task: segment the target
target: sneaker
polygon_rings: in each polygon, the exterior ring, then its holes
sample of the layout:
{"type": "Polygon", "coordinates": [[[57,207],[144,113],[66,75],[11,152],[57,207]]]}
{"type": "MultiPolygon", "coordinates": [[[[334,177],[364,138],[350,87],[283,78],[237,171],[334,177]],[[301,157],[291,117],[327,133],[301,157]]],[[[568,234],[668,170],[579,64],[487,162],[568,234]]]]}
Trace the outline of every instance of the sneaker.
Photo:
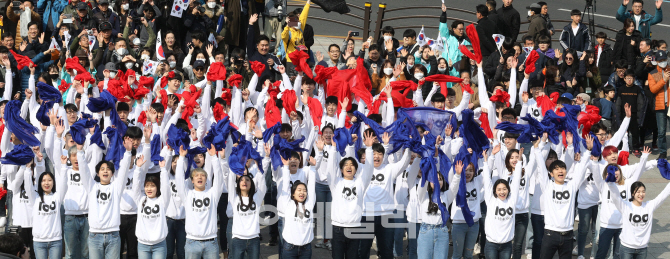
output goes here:
{"type": "Polygon", "coordinates": [[[332,246],[330,240],[325,243],[325,248],[326,248],[330,251],[332,251],[332,246]]]}
{"type": "MultiPolygon", "coordinates": [[[[578,249],[577,247],[574,247],[573,251],[572,249],[572,254],[573,256],[577,256],[578,254],[577,248],[578,249]]],[[[584,257],[580,258],[583,259],[583,258],[584,257]]]]}
{"type": "Polygon", "coordinates": [[[277,246],[278,241],[277,238],[278,237],[272,237],[269,242],[268,245],[271,246],[277,246]]]}
{"type": "Polygon", "coordinates": [[[579,222],[579,217],[577,214],[575,217],[575,221],[574,219],[575,222],[579,222]]]}
{"type": "Polygon", "coordinates": [[[477,255],[480,254],[481,251],[479,250],[481,249],[479,243],[476,243],[474,247],[473,254],[473,255],[477,255]]]}

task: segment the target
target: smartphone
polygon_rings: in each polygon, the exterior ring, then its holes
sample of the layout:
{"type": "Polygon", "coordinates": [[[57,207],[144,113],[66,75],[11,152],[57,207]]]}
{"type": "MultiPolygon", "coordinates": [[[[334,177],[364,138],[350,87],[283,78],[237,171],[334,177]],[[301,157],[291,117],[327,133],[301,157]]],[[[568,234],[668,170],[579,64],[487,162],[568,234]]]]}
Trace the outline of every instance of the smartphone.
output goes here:
{"type": "Polygon", "coordinates": [[[73,22],[72,18],[72,14],[65,14],[65,18],[63,19],[63,23],[71,23],[73,22]]]}
{"type": "Polygon", "coordinates": [[[11,8],[15,11],[20,11],[20,9],[21,1],[13,1],[13,8],[11,8]]]}
{"type": "Polygon", "coordinates": [[[360,32],[356,31],[352,31],[349,36],[360,36],[360,32]]]}

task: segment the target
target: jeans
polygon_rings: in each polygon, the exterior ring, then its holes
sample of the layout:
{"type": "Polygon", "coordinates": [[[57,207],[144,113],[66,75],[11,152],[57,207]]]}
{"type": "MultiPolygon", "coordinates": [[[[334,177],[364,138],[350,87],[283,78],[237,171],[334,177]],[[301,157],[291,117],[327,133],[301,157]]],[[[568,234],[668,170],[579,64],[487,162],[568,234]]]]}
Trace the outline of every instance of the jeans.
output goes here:
{"type": "Polygon", "coordinates": [[[126,259],[133,259],[137,258],[137,249],[138,245],[137,238],[135,234],[135,231],[137,223],[137,215],[136,214],[132,215],[121,215],[120,222],[120,229],[119,234],[121,239],[120,248],[120,258],[124,257],[123,256],[124,244],[126,251],[126,259]]]}
{"type": "MultiPolygon", "coordinates": [[[[226,236],[227,240],[232,240],[232,233],[233,219],[235,218],[229,218],[228,223],[226,230],[226,236]]],[[[227,242],[228,244],[228,245],[227,249],[229,253],[231,252],[232,248],[231,242],[227,242]]]]}
{"type": "Polygon", "coordinates": [[[515,232],[513,242],[513,259],[521,259],[522,254],[524,253],[524,249],[523,244],[525,240],[526,232],[528,226],[529,220],[529,213],[521,213],[519,214],[515,214],[515,232]]]}
{"type": "MultiPolygon", "coordinates": [[[[7,221],[6,226],[13,226],[13,206],[12,204],[13,192],[7,189],[7,193],[5,197],[6,199],[6,203],[7,211],[6,213],[7,217],[7,221]]],[[[10,228],[5,227],[5,233],[8,233],[9,229],[10,228]]],[[[5,180],[4,187],[8,186],[6,181],[5,180]]]]}
{"type": "MultiPolygon", "coordinates": [[[[386,216],[377,216],[371,217],[363,216],[361,222],[363,224],[369,223],[374,223],[374,228],[373,232],[364,231],[364,233],[368,235],[372,234],[376,237],[377,251],[382,259],[393,258],[393,251],[392,253],[393,246],[394,228],[388,228],[382,225],[383,222],[391,222],[391,219],[386,216]]],[[[366,259],[370,257],[370,252],[373,242],[373,238],[364,238],[366,239],[361,239],[358,254],[361,259],[365,258],[366,259]]]]}
{"type": "Polygon", "coordinates": [[[56,240],[58,241],[44,242],[39,242],[33,241],[33,248],[37,259],[61,259],[62,245],[62,240],[56,240]]]}
{"type": "Polygon", "coordinates": [[[118,230],[113,232],[103,233],[89,233],[88,241],[89,251],[89,255],[90,259],[106,259],[119,258],[121,247],[120,237],[118,230]]]}
{"type": "Polygon", "coordinates": [[[206,240],[201,241],[197,240],[189,239],[186,240],[185,249],[185,253],[186,259],[219,259],[219,249],[218,238],[206,240]]]}
{"type": "Polygon", "coordinates": [[[449,247],[449,232],[447,226],[426,224],[422,223],[417,241],[418,246],[417,249],[417,253],[419,258],[424,258],[445,259],[448,257],[449,247]]]}
{"type": "Polygon", "coordinates": [[[358,228],[349,228],[336,226],[332,226],[332,235],[333,235],[331,240],[332,250],[331,254],[333,259],[353,259],[358,258],[358,251],[360,244],[360,239],[355,238],[351,235],[351,231],[361,230],[358,228]]]}
{"type": "MultiPolygon", "coordinates": [[[[403,240],[405,235],[406,227],[402,227],[404,228],[395,228],[394,230],[393,245],[393,253],[394,257],[396,257],[403,256],[403,252],[404,248],[403,240]]],[[[394,218],[392,219],[394,223],[398,224],[402,224],[404,226],[408,223],[405,209],[400,211],[395,212],[402,213],[403,217],[401,218],[394,218]]]]}
{"type": "Polygon", "coordinates": [[[63,237],[65,248],[65,259],[87,259],[89,256],[89,251],[88,242],[89,232],[88,218],[84,216],[65,215],[65,223],[63,229],[63,237]]]}
{"type": "Polygon", "coordinates": [[[656,113],[656,119],[658,131],[658,135],[657,144],[661,154],[667,154],[666,130],[666,128],[668,119],[667,114],[667,108],[663,110],[657,110],[656,113]]]}
{"type": "MultiPolygon", "coordinates": [[[[245,239],[233,238],[231,242],[231,250],[229,253],[229,259],[241,259],[245,258],[254,259],[258,259],[260,255],[260,237],[249,239],[245,239]],[[246,257],[244,256],[246,252],[246,257]]],[[[214,256],[213,259],[219,259],[218,251],[215,258],[214,256]]],[[[192,259],[198,259],[197,257],[192,259]]]]}
{"type": "Polygon", "coordinates": [[[620,254],[622,259],[645,259],[647,255],[647,248],[637,249],[629,248],[625,246],[621,245],[623,246],[620,246],[620,254]]]}
{"type": "Polygon", "coordinates": [[[219,224],[219,229],[218,234],[220,250],[227,252],[227,246],[228,248],[227,240],[228,242],[227,236],[225,232],[228,224],[228,218],[226,212],[227,207],[228,203],[228,193],[222,193],[219,200],[217,207],[217,213],[219,224]]]}
{"type": "Polygon", "coordinates": [[[572,230],[564,232],[558,232],[545,229],[544,234],[543,240],[541,248],[541,258],[552,258],[557,251],[559,255],[559,259],[572,259],[573,238],[574,234],[572,230]]]}
{"type": "MultiPolygon", "coordinates": [[[[595,228],[596,223],[596,218],[598,214],[598,205],[594,205],[586,209],[578,209],[579,222],[578,225],[578,236],[577,241],[578,255],[584,255],[584,251],[586,243],[586,239],[589,231],[595,228]]],[[[593,244],[597,243],[595,241],[596,236],[594,233],[593,238],[593,244]]]]}
{"type": "Polygon", "coordinates": [[[317,183],[315,184],[316,204],[314,212],[317,212],[319,207],[324,208],[325,211],[318,213],[317,223],[317,227],[315,235],[318,236],[326,238],[326,231],[330,226],[331,222],[330,213],[331,209],[330,208],[332,200],[331,192],[329,186],[317,183]]]}
{"type": "Polygon", "coordinates": [[[186,240],[185,225],[185,219],[178,220],[172,219],[168,217],[166,220],[168,229],[168,234],[166,238],[167,254],[167,259],[172,259],[176,249],[177,259],[185,259],[185,253],[184,249],[186,240]]]}
{"type": "Polygon", "coordinates": [[[479,221],[474,222],[473,226],[469,227],[467,223],[454,223],[452,226],[452,240],[454,250],[452,255],[452,259],[461,259],[459,258],[472,259],[473,257],[473,252],[479,231],[479,221]]]}
{"type": "Polygon", "coordinates": [[[536,214],[531,214],[531,221],[533,232],[532,255],[532,259],[540,259],[541,249],[544,233],[544,216],[536,214]]]}
{"type": "Polygon", "coordinates": [[[485,249],[484,253],[486,258],[489,259],[506,259],[510,258],[513,249],[512,244],[513,240],[505,243],[500,244],[487,241],[486,249],[485,249]]]}
{"type": "Polygon", "coordinates": [[[283,245],[284,246],[282,250],[282,258],[287,259],[310,259],[312,256],[312,252],[311,243],[306,244],[302,246],[298,246],[291,244],[287,242],[284,242],[283,245]]]}
{"type": "Polygon", "coordinates": [[[277,243],[278,251],[278,255],[279,259],[282,259],[283,251],[282,253],[283,247],[283,243],[284,241],[282,235],[284,224],[284,217],[279,216],[278,219],[277,225],[279,233],[277,243]]]}
{"type": "Polygon", "coordinates": [[[481,217],[479,221],[480,226],[479,229],[480,235],[479,233],[479,238],[478,242],[480,247],[480,251],[485,251],[485,247],[487,242],[486,238],[485,227],[485,222],[487,210],[487,207],[485,202],[481,202],[480,205],[481,217]]]}
{"type": "Polygon", "coordinates": [[[613,259],[620,259],[620,248],[621,244],[619,239],[619,235],[621,234],[622,229],[615,229],[601,228],[599,238],[598,244],[598,248],[595,259],[606,259],[609,252],[610,245],[613,243],[612,256],[613,259]]]}
{"type": "Polygon", "coordinates": [[[420,232],[421,224],[419,223],[408,223],[407,234],[408,232],[408,249],[409,259],[416,259],[418,258],[417,251],[417,240],[420,232]]]}
{"type": "MultiPolygon", "coordinates": [[[[265,179],[266,181],[267,191],[264,197],[264,205],[271,205],[277,208],[277,187],[275,183],[272,179],[272,174],[266,174],[265,179]]],[[[278,237],[280,233],[278,227],[278,223],[273,223],[275,224],[270,225],[270,238],[274,238],[278,237]]],[[[273,212],[265,212],[272,217],[278,216],[273,212]]]]}
{"type": "Polygon", "coordinates": [[[162,259],[166,258],[167,248],[165,239],[161,242],[153,245],[145,245],[141,243],[138,242],[137,250],[138,252],[138,258],[141,259],[162,259]]]}

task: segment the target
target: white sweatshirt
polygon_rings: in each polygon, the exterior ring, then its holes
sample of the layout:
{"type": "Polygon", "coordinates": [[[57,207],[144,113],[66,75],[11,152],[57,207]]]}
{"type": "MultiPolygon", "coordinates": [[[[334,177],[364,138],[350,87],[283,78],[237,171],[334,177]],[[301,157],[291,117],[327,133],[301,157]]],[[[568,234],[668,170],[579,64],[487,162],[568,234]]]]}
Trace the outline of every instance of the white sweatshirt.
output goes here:
{"type": "MultiPolygon", "coordinates": [[[[484,198],[481,196],[485,194],[479,192],[484,186],[482,177],[474,176],[471,182],[466,182],[466,197],[468,206],[471,211],[475,213],[472,221],[477,222],[481,217],[480,203],[484,198]]],[[[454,203],[451,208],[451,216],[453,223],[466,223],[461,208],[454,203]]]]}
{"type": "MultiPolygon", "coordinates": [[[[485,229],[487,232],[486,237],[489,242],[500,244],[506,243],[510,241],[514,238],[516,208],[518,204],[517,199],[522,194],[519,190],[522,181],[512,181],[510,187],[511,191],[508,193],[508,197],[504,200],[494,196],[495,188],[494,184],[497,179],[495,176],[492,180],[488,167],[488,163],[484,163],[484,170],[482,174],[484,189],[484,197],[487,207],[491,209],[487,215],[485,229]]],[[[521,174],[522,166],[516,166],[511,178],[518,179],[522,179],[521,174]]]]}
{"type": "MultiPolygon", "coordinates": [[[[377,216],[394,214],[395,204],[393,196],[393,188],[394,180],[406,169],[409,164],[409,151],[407,148],[399,162],[388,164],[384,163],[373,169],[373,174],[374,180],[371,180],[369,187],[365,193],[364,214],[366,216],[377,216]],[[374,204],[374,207],[368,207],[367,204],[374,204]]],[[[373,163],[373,156],[366,156],[366,163],[373,163]]]]}
{"type": "Polygon", "coordinates": [[[89,232],[94,233],[106,233],[115,231],[119,231],[120,221],[120,207],[121,197],[125,183],[125,177],[128,172],[131,158],[131,151],[126,151],[120,162],[119,170],[116,172],[117,176],[110,184],[104,185],[97,183],[93,185],[89,193],[91,199],[89,199],[89,232]]]}
{"type": "MultiPolygon", "coordinates": [[[[329,146],[324,148],[331,154],[333,159],[329,160],[328,167],[330,174],[328,180],[332,194],[332,208],[331,213],[332,225],[342,227],[356,227],[360,226],[364,196],[371,181],[371,177],[374,169],[371,162],[364,164],[358,164],[358,169],[353,180],[347,180],[342,177],[342,173],[339,169],[340,154],[336,151],[335,147],[329,146]]],[[[372,147],[366,148],[366,158],[373,156],[372,147]]]]}
{"type": "MultiPolygon", "coordinates": [[[[290,189],[296,181],[306,183],[314,179],[308,179],[307,174],[307,168],[301,169],[297,169],[296,174],[291,174],[287,166],[283,166],[277,170],[273,170],[272,175],[273,175],[273,179],[277,185],[277,190],[282,190],[285,188],[283,179],[285,174],[289,175],[289,180],[288,184],[289,192],[283,192],[279,191],[277,199],[278,201],[289,197],[283,197],[284,194],[290,196],[290,189]]],[[[277,202],[277,209],[279,217],[284,217],[284,212],[286,204],[285,202],[277,202]]]]}
{"type": "Polygon", "coordinates": [[[313,219],[314,221],[313,209],[316,202],[315,181],[313,180],[315,176],[315,172],[308,169],[309,179],[306,186],[307,192],[306,200],[302,203],[298,203],[290,197],[293,195],[290,193],[292,188],[290,184],[291,178],[290,174],[287,169],[283,169],[284,173],[282,179],[282,189],[280,190],[280,199],[278,199],[278,204],[284,204],[285,215],[283,233],[284,241],[297,246],[302,246],[311,243],[314,238],[313,227],[313,219]]]}
{"type": "MultiPolygon", "coordinates": [[[[419,211],[422,219],[422,223],[426,224],[435,225],[442,225],[443,221],[442,222],[441,212],[439,209],[434,213],[429,213],[428,210],[431,200],[432,193],[429,194],[427,188],[430,183],[426,182],[423,187],[420,186],[418,191],[419,211]]],[[[448,205],[452,203],[456,197],[459,187],[460,178],[460,174],[455,174],[452,178],[450,185],[448,190],[440,193],[440,197],[442,202],[448,210],[448,205]]],[[[449,173],[452,174],[453,170],[449,173]]],[[[436,185],[435,188],[439,188],[436,185]]]]}
{"type": "MultiPolygon", "coordinates": [[[[145,194],[144,190],[144,186],[146,174],[145,165],[153,161],[146,161],[139,173],[134,180],[132,189],[136,204],[138,204],[137,213],[137,219],[135,235],[136,235],[139,243],[146,245],[154,245],[163,241],[167,237],[168,231],[166,216],[166,211],[172,195],[168,192],[170,188],[168,178],[168,173],[166,168],[161,168],[160,177],[160,196],[152,198],[148,198],[145,194]]],[[[166,158],[166,167],[171,166],[171,156],[166,158]]]]}
{"type": "MultiPolygon", "coordinates": [[[[265,180],[265,175],[260,173],[255,174],[253,181],[256,191],[252,197],[242,197],[238,195],[236,188],[229,188],[232,186],[237,186],[237,175],[229,170],[228,175],[229,196],[228,194],[229,204],[232,205],[233,211],[234,223],[232,229],[232,237],[238,239],[252,239],[258,237],[260,232],[259,214],[263,201],[264,196],[267,190],[265,180]]],[[[214,227],[216,230],[216,214],[214,214],[214,227]]]]}
{"type": "MultiPolygon", "coordinates": [[[[65,185],[66,179],[65,171],[66,165],[61,165],[59,158],[58,161],[54,160],[54,169],[56,169],[54,183],[56,187],[64,186],[56,189],[57,192],[43,195],[43,201],[37,193],[38,187],[32,180],[32,175],[29,170],[24,170],[24,185],[32,191],[26,192],[30,199],[34,199],[34,204],[32,214],[32,218],[38,222],[32,229],[33,241],[38,242],[48,242],[62,240],[62,231],[60,211],[64,196],[67,190],[67,186],[65,185]]],[[[39,176],[36,176],[36,181],[39,181],[39,176]]]]}

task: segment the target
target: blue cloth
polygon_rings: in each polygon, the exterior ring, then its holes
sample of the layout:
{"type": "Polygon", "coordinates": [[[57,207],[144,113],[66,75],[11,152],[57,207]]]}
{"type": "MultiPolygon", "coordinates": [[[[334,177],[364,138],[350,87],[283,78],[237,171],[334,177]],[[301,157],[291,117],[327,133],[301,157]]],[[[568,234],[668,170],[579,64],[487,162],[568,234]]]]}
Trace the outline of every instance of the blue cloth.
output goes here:
{"type": "Polygon", "coordinates": [[[74,142],[80,145],[84,144],[86,137],[87,133],[87,129],[94,127],[98,124],[98,120],[92,119],[92,117],[86,113],[82,113],[82,118],[77,121],[70,126],[70,133],[74,142]]]}
{"type": "Polygon", "coordinates": [[[304,152],[309,151],[299,146],[305,140],[304,136],[300,139],[289,142],[288,140],[282,138],[278,135],[275,135],[273,141],[273,147],[272,145],[270,156],[273,168],[276,169],[283,165],[282,158],[289,160],[291,152],[304,152]]]}
{"type": "Polygon", "coordinates": [[[244,174],[246,163],[248,159],[254,159],[256,162],[261,173],[264,173],[262,162],[262,158],[258,152],[254,149],[252,143],[247,141],[243,138],[241,138],[240,141],[236,147],[233,147],[231,154],[229,158],[229,167],[231,171],[240,176],[244,174]]]}
{"type": "MultiPolygon", "coordinates": [[[[608,165],[606,168],[607,172],[607,176],[605,180],[605,182],[616,182],[616,171],[618,171],[618,167],[613,165],[608,165]]],[[[661,159],[658,160],[659,164],[659,167],[660,169],[661,159]]]]}
{"type": "Polygon", "coordinates": [[[210,129],[206,136],[202,140],[205,147],[208,148],[213,144],[218,151],[225,149],[226,145],[226,141],[231,131],[235,129],[230,125],[230,121],[228,116],[227,116],[215,124],[211,125],[210,129]]]}
{"type": "Polygon", "coordinates": [[[38,129],[27,122],[20,116],[21,105],[21,101],[17,100],[13,100],[8,102],[5,107],[4,116],[6,128],[12,133],[20,140],[24,143],[30,146],[40,146],[41,144],[39,140],[33,135],[38,132],[38,129]]]}
{"type": "Polygon", "coordinates": [[[105,160],[113,162],[116,170],[118,170],[120,165],[120,161],[123,156],[125,149],[123,146],[123,135],[119,133],[118,129],[113,127],[107,127],[104,133],[106,134],[109,140],[109,144],[107,152],[105,156],[105,160]]]}
{"type": "Polygon", "coordinates": [[[94,113],[108,110],[109,109],[115,108],[115,103],[116,105],[117,98],[112,95],[108,90],[104,90],[100,93],[100,97],[94,98],[90,98],[88,104],[87,102],[87,107],[90,111],[94,113]]]}
{"type": "MultiPolygon", "coordinates": [[[[593,146],[591,151],[591,155],[597,157],[601,156],[602,149],[602,145],[598,139],[598,138],[593,132],[589,132],[589,134],[592,138],[593,136],[593,146]]],[[[585,148],[587,146],[587,142],[585,138],[584,139],[583,137],[582,142],[585,148]]]]}
{"type": "Polygon", "coordinates": [[[59,90],[54,87],[43,82],[38,82],[36,86],[41,100],[46,100],[50,101],[57,100],[62,98],[62,95],[59,90]]]}
{"type": "Polygon", "coordinates": [[[543,135],[543,133],[548,133],[548,138],[553,144],[558,144],[559,140],[560,132],[556,131],[554,125],[550,123],[546,125],[538,121],[529,114],[525,114],[527,115],[521,119],[527,121],[529,126],[532,133],[531,139],[534,140],[543,135]]]}
{"type": "Polygon", "coordinates": [[[7,165],[25,165],[34,159],[34,154],[31,148],[28,145],[20,144],[15,146],[11,151],[5,154],[5,156],[0,159],[0,163],[7,165]]]}
{"type": "MultiPolygon", "coordinates": [[[[427,126],[426,130],[430,131],[434,136],[442,136],[444,139],[445,135],[444,132],[447,125],[451,124],[454,129],[458,128],[457,121],[457,117],[454,113],[450,111],[440,110],[435,108],[423,107],[417,107],[413,108],[401,109],[411,119],[413,123],[419,122],[427,126]]],[[[455,131],[455,130],[452,133],[452,138],[455,131]]]]}
{"type": "Polygon", "coordinates": [[[522,143],[528,143],[538,138],[532,136],[533,131],[529,124],[517,124],[506,121],[504,121],[496,125],[495,129],[502,130],[507,133],[515,134],[519,134],[519,137],[517,138],[517,142],[522,143]]]}
{"type": "Polygon", "coordinates": [[[94,133],[91,137],[90,140],[90,144],[95,144],[99,146],[102,150],[105,150],[106,148],[102,140],[102,132],[99,125],[95,125],[94,133]]]}
{"type": "Polygon", "coordinates": [[[158,134],[154,134],[154,136],[152,139],[150,144],[151,148],[151,161],[155,164],[153,165],[158,165],[160,161],[162,161],[165,159],[160,155],[161,149],[161,144],[160,135],[158,134]]]}
{"type": "Polygon", "coordinates": [[[271,137],[275,134],[279,134],[281,130],[281,124],[282,123],[278,122],[273,126],[271,127],[266,129],[263,133],[263,137],[264,143],[268,143],[271,137]]]}
{"type": "Polygon", "coordinates": [[[339,128],[334,131],[333,140],[335,141],[337,150],[343,158],[346,154],[346,147],[353,141],[351,135],[351,134],[348,129],[344,128],[339,128]]]}
{"type": "Polygon", "coordinates": [[[49,126],[51,125],[49,115],[48,117],[48,112],[52,109],[54,104],[55,104],[54,101],[43,101],[41,105],[39,107],[36,113],[36,118],[42,125],[49,126]]]}
{"type": "Polygon", "coordinates": [[[657,161],[658,165],[657,166],[660,172],[662,177],[668,180],[670,180],[670,165],[666,159],[658,159],[657,161]]]}
{"type": "Polygon", "coordinates": [[[188,149],[190,146],[190,140],[189,133],[179,128],[172,124],[168,130],[168,137],[166,142],[168,146],[169,146],[175,151],[175,155],[179,155],[180,146],[184,146],[184,149],[188,149]]]}
{"type": "MultiPolygon", "coordinates": [[[[477,157],[481,156],[482,152],[490,147],[490,143],[487,137],[479,125],[475,122],[474,117],[474,113],[471,109],[467,109],[462,112],[462,124],[459,129],[459,131],[464,141],[464,146],[467,146],[473,150],[473,154],[477,157]]],[[[477,164],[475,158],[474,164],[477,164]]]]}

